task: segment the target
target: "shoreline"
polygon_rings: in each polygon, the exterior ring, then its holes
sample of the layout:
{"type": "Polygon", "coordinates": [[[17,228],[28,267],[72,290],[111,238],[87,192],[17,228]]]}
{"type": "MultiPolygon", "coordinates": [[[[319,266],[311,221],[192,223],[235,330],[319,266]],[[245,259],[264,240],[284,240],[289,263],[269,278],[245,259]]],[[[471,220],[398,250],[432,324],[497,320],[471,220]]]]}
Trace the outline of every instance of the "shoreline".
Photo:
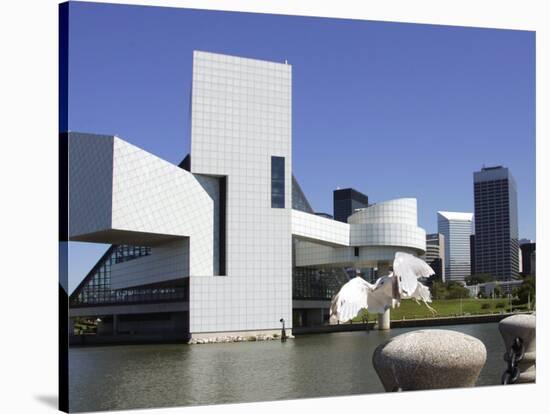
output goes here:
{"type": "MultiPolygon", "coordinates": [[[[391,328],[426,327],[437,326],[457,325],[500,322],[504,318],[517,314],[529,314],[533,312],[515,312],[511,313],[494,314],[480,315],[454,316],[431,318],[425,318],[398,320],[391,320],[390,325],[391,328]]],[[[338,332],[346,332],[368,330],[375,330],[376,321],[366,323],[351,323],[332,325],[322,325],[307,327],[293,328],[293,334],[297,335],[316,334],[338,332]]]]}
{"type": "MultiPolygon", "coordinates": [[[[122,345],[133,345],[176,344],[188,345],[188,339],[181,336],[141,336],[137,335],[132,337],[121,335],[114,336],[110,335],[103,336],[88,335],[84,336],[74,336],[70,337],[70,348],[94,347],[122,345]]],[[[459,316],[397,320],[391,320],[391,328],[427,327],[438,326],[445,326],[486,323],[496,323],[509,316],[517,314],[529,314],[533,312],[515,312],[511,313],[459,316]]],[[[372,321],[367,323],[351,323],[332,325],[321,325],[306,327],[297,327],[292,329],[292,335],[298,337],[301,335],[376,330],[376,322],[372,321]]]]}

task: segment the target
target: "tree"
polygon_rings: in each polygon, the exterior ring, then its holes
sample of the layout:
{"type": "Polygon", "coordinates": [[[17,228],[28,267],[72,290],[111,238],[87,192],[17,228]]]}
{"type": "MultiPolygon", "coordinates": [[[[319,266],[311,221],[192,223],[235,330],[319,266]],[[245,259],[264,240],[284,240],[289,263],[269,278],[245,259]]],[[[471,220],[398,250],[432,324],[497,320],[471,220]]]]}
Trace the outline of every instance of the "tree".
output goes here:
{"type": "Polygon", "coordinates": [[[493,290],[493,293],[494,297],[499,298],[502,296],[503,292],[502,288],[498,285],[496,285],[493,290]]]}
{"type": "Polygon", "coordinates": [[[454,299],[465,298],[469,297],[469,290],[461,284],[457,282],[449,282],[449,284],[447,287],[447,299],[454,299]]]}
{"type": "Polygon", "coordinates": [[[461,283],[453,281],[441,282],[435,281],[431,287],[431,292],[433,299],[453,299],[464,298],[469,297],[469,290],[462,285],[461,283]]]}
{"type": "Polygon", "coordinates": [[[526,276],[523,282],[517,290],[518,303],[523,304],[528,303],[530,298],[532,304],[535,300],[536,288],[535,278],[532,276],[526,276]]]}
{"type": "Polygon", "coordinates": [[[479,274],[474,274],[467,277],[465,279],[466,284],[470,286],[470,285],[474,285],[484,283],[491,282],[496,280],[494,276],[489,273],[477,273],[479,274]]]}
{"type": "Polygon", "coordinates": [[[442,283],[442,280],[441,275],[440,275],[436,273],[433,275],[428,277],[426,281],[425,280],[425,285],[429,287],[430,288],[432,287],[434,283],[442,283]]]}
{"type": "Polygon", "coordinates": [[[444,282],[438,281],[434,281],[431,286],[430,288],[433,299],[445,299],[447,295],[447,289],[444,282]]]}

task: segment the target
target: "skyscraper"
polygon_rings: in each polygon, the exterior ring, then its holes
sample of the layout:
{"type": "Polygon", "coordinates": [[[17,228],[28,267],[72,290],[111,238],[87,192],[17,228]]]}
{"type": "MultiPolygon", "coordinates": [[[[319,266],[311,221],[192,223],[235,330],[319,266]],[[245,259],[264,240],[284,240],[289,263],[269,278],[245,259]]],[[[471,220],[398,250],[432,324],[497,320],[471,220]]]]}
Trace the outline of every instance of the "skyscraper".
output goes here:
{"type": "Polygon", "coordinates": [[[475,245],[476,273],[486,273],[490,274],[499,280],[509,280],[518,275],[519,266],[518,247],[517,191],[515,181],[509,170],[501,166],[485,167],[474,173],[475,228],[475,245]]]}
{"type": "Polygon", "coordinates": [[[456,212],[438,211],[438,232],[444,236],[445,244],[445,279],[448,281],[462,281],[471,274],[470,269],[470,236],[472,232],[473,213],[456,212]]]}
{"type": "Polygon", "coordinates": [[[427,264],[431,266],[435,273],[436,277],[440,277],[442,281],[446,281],[445,274],[445,237],[439,233],[433,234],[426,234],[426,252],[424,258],[427,264]]]}
{"type": "Polygon", "coordinates": [[[359,208],[364,208],[368,207],[368,197],[354,189],[350,188],[345,189],[338,189],[333,191],[333,214],[335,220],[347,223],[347,218],[354,213],[355,210],[359,208]]]}
{"type": "Polygon", "coordinates": [[[470,267],[471,271],[470,269],[471,274],[475,274],[476,273],[475,268],[475,234],[472,234],[470,237],[470,262],[471,260],[470,267]]]}
{"type": "Polygon", "coordinates": [[[520,249],[522,261],[521,269],[523,274],[528,275],[534,273],[531,268],[532,256],[536,249],[536,243],[532,241],[523,239],[525,240],[520,241],[520,249]]]}

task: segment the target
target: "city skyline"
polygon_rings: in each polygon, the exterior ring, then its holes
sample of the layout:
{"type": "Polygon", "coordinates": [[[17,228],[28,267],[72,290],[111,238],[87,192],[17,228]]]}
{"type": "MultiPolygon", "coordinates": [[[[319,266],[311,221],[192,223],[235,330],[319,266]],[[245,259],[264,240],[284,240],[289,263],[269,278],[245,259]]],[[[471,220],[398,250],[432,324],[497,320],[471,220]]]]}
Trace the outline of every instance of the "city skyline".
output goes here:
{"type": "MultiPolygon", "coordinates": [[[[408,196],[417,198],[419,205],[419,225],[429,233],[436,231],[436,210],[473,211],[472,173],[484,165],[505,165],[513,171],[518,183],[520,237],[535,239],[534,174],[534,34],[529,32],[282,16],[175,9],[151,9],[108,5],[74,4],[72,8],[75,24],[71,26],[70,129],[115,134],[176,164],[188,152],[190,65],[192,49],[207,49],[261,59],[287,61],[294,66],[293,131],[295,174],[315,211],[332,213],[332,191],[338,187],[352,187],[365,194],[374,202],[408,196]],[[221,17],[229,36],[206,32],[221,17]],[[355,53],[340,51],[342,42],[355,53]],[[284,36],[280,34],[280,24],[285,26],[284,36]],[[255,40],[246,36],[254,30],[255,40]],[[108,69],[98,67],[109,61],[108,69]]],[[[79,246],[71,243],[72,269],[70,291],[108,246],[79,246]]]]}

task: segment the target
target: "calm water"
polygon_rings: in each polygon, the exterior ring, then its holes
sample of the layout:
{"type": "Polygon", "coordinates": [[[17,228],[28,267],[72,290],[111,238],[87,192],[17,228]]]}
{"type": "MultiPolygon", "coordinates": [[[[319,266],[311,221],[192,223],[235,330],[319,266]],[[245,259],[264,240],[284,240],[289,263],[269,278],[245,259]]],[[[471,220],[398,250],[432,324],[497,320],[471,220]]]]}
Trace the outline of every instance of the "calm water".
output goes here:
{"type": "MultiPolygon", "coordinates": [[[[86,411],[244,402],[346,395],[382,392],[382,388],[371,362],[372,354],[377,345],[396,335],[419,328],[394,329],[389,332],[349,332],[301,336],[283,343],[276,341],[197,345],[143,345],[83,348],[70,349],[70,405],[72,411],[86,411]]],[[[476,324],[436,328],[456,330],[476,337],[484,343],[487,349],[487,362],[479,378],[478,385],[495,385],[500,383],[500,376],[505,367],[502,358],[504,347],[496,324],[476,324]]]]}

